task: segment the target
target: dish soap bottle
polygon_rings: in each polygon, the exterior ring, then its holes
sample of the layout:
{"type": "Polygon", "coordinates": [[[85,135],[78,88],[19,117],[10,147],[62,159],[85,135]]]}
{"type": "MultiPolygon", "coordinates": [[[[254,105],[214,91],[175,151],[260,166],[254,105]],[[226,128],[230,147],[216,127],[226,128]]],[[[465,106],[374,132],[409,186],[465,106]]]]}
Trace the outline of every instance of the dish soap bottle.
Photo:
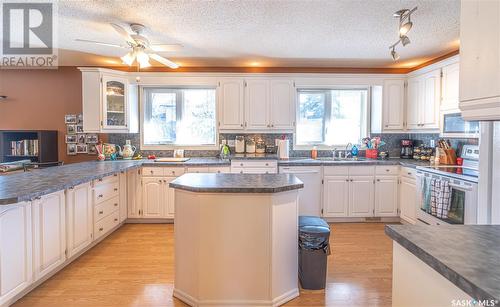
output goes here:
{"type": "Polygon", "coordinates": [[[357,157],[359,152],[359,151],[356,145],[353,145],[351,149],[351,153],[352,157],[357,157]]]}

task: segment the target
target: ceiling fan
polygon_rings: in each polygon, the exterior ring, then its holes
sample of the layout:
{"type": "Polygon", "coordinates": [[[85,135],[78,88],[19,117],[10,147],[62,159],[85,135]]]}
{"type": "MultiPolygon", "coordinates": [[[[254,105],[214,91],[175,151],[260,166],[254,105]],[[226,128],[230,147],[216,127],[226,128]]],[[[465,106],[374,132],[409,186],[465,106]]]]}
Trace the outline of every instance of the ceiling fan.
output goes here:
{"type": "Polygon", "coordinates": [[[76,41],[92,43],[100,45],[109,46],[127,49],[131,49],[128,53],[121,57],[122,63],[132,66],[136,60],[140,68],[144,68],[152,66],[148,60],[152,59],[160,63],[173,69],[179,68],[179,65],[172,61],[153,52],[176,51],[183,47],[178,44],[151,44],[148,38],[144,34],[145,26],[141,24],[135,24],[137,23],[130,24],[130,28],[134,34],[131,34],[121,26],[114,23],[109,24],[125,39],[126,45],[122,45],[83,39],[76,39],[76,41]]]}

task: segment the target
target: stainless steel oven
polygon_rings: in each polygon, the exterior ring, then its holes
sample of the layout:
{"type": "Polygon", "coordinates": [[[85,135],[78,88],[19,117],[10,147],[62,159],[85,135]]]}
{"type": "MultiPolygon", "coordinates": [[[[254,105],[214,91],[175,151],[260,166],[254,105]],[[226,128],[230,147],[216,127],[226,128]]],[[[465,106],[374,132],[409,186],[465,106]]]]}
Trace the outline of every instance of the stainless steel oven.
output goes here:
{"type": "Polygon", "coordinates": [[[442,112],[441,123],[441,137],[456,137],[471,138],[475,138],[479,137],[480,130],[478,121],[464,121],[459,111],[448,111],[442,112]]]}

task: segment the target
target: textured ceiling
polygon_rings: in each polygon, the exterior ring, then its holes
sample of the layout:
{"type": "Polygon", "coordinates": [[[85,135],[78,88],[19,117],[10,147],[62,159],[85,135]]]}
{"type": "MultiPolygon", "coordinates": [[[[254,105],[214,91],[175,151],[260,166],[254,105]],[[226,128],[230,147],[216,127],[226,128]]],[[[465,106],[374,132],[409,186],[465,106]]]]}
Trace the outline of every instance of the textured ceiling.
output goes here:
{"type": "Polygon", "coordinates": [[[179,62],[184,66],[258,66],[397,67],[415,66],[425,60],[456,50],[458,46],[460,6],[460,0],[412,1],[375,0],[283,1],[274,0],[262,1],[147,1],[134,0],[108,1],[88,1],[60,0],[58,11],[60,63],[64,65],[120,64],[116,57],[124,55],[123,49],[76,42],[76,38],[87,39],[122,44],[122,40],[108,23],[113,22],[126,26],[130,23],[141,23],[147,26],[147,33],[153,43],[178,43],[184,46],[179,52],[162,52],[162,55],[179,62]],[[413,43],[403,48],[397,48],[402,60],[394,63],[390,58],[388,46],[396,41],[398,21],[391,16],[397,9],[419,7],[412,17],[414,25],[408,35],[413,43]]]}

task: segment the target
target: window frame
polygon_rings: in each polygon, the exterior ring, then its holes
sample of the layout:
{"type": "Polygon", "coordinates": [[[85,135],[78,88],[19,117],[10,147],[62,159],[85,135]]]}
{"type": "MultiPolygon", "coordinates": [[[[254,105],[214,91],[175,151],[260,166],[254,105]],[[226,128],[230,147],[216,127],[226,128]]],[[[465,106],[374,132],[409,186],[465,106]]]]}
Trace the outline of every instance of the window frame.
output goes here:
{"type": "Polygon", "coordinates": [[[313,142],[305,144],[297,144],[297,130],[299,125],[300,107],[300,93],[309,91],[314,92],[325,92],[327,100],[325,107],[325,119],[324,117],[325,128],[323,132],[323,139],[326,139],[326,135],[331,118],[331,90],[365,90],[367,94],[365,110],[366,114],[366,121],[364,134],[369,137],[371,124],[371,104],[372,92],[371,94],[372,87],[364,85],[338,85],[340,86],[316,87],[298,87],[296,90],[296,104],[295,108],[296,120],[295,118],[296,124],[294,130],[293,150],[311,150],[315,145],[318,150],[332,150],[336,148],[342,148],[347,146],[349,144],[336,144],[328,145],[324,143],[315,143],[313,142]]]}
{"type": "MultiPolygon", "coordinates": [[[[140,150],[173,150],[177,149],[196,150],[219,150],[219,131],[217,123],[218,123],[218,98],[217,87],[212,85],[188,86],[156,85],[158,86],[139,86],[140,126],[140,150]],[[170,92],[175,90],[196,89],[214,90],[215,98],[215,119],[214,123],[215,127],[215,144],[204,144],[200,145],[186,144],[156,144],[152,145],[148,144],[144,144],[144,135],[145,131],[144,126],[144,121],[146,113],[146,104],[147,98],[145,89],[156,89],[160,91],[163,90],[170,92]]],[[[183,94],[181,90],[179,95],[176,96],[176,106],[180,106],[180,108],[176,108],[176,120],[182,120],[182,110],[184,109],[183,102],[183,94]]]]}

